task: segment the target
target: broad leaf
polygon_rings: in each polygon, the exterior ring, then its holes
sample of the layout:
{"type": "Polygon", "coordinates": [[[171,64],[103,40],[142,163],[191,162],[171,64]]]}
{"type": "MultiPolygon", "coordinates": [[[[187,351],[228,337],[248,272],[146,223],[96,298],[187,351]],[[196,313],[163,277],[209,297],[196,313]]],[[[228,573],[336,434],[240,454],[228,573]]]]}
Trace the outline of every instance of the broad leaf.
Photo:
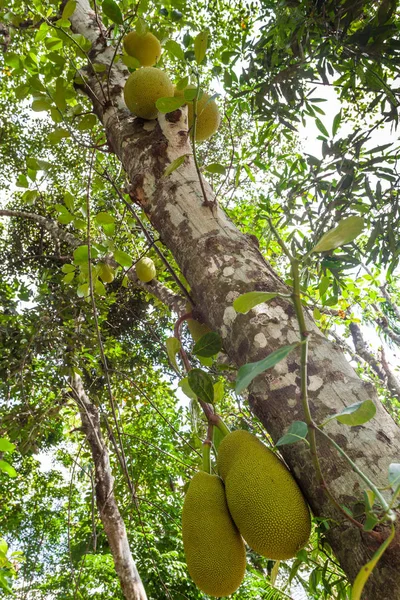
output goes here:
{"type": "Polygon", "coordinates": [[[95,219],[97,223],[101,225],[114,223],[115,220],[113,216],[106,212],[101,212],[96,215],[95,219]]]}
{"type": "Polygon", "coordinates": [[[305,441],[308,431],[308,427],[306,423],[301,421],[294,421],[290,426],[286,434],[280,438],[276,444],[276,446],[288,445],[295,443],[299,441],[305,441]]]}
{"type": "Polygon", "coordinates": [[[182,390],[185,395],[193,400],[197,400],[197,396],[193,391],[190,386],[188,381],[188,377],[185,377],[180,381],[178,385],[182,390]]]}
{"type": "Polygon", "coordinates": [[[132,259],[129,254],[121,250],[116,250],[114,253],[114,259],[122,266],[127,268],[131,267],[133,262],[132,259]]]}
{"type": "Polygon", "coordinates": [[[222,342],[221,338],[219,334],[215,332],[209,332],[202,336],[195,345],[193,349],[193,354],[203,357],[210,357],[214,356],[220,352],[222,346],[222,342]]]}
{"type": "Polygon", "coordinates": [[[14,478],[18,475],[15,469],[9,463],[5,461],[0,459],[0,472],[3,472],[9,475],[10,477],[14,478]]]}
{"type": "Polygon", "coordinates": [[[165,97],[159,98],[156,102],[156,107],[160,113],[167,113],[172,112],[176,110],[181,107],[185,103],[185,99],[182,97],[165,97]]]}
{"type": "Polygon", "coordinates": [[[62,19],[68,19],[71,17],[75,10],[77,4],[76,0],[68,0],[68,1],[65,6],[62,13],[62,19]]]}
{"type": "Polygon", "coordinates": [[[172,162],[165,170],[163,174],[164,177],[168,177],[171,173],[177,169],[185,162],[186,158],[189,155],[183,155],[173,160],[172,162]]]}
{"type": "Polygon", "coordinates": [[[376,406],[372,400],[367,400],[358,402],[348,406],[339,413],[328,418],[325,422],[326,423],[334,419],[345,425],[354,426],[360,425],[368,421],[374,417],[376,412],[376,406]]]}
{"type": "Polygon", "coordinates": [[[214,399],[214,390],[212,378],[205,372],[202,369],[196,368],[190,370],[188,374],[188,382],[190,387],[197,397],[204,401],[208,403],[213,403],[214,399]]]}
{"type": "Polygon", "coordinates": [[[274,293],[259,291],[253,291],[241,295],[234,300],[233,306],[236,311],[237,312],[245,314],[253,308],[261,303],[268,302],[274,298],[278,295],[278,293],[274,293]]]}
{"type": "Polygon", "coordinates": [[[226,173],[226,167],[218,163],[211,163],[205,167],[205,171],[210,173],[217,174],[225,175],[226,173]]]}
{"type": "Polygon", "coordinates": [[[174,337],[169,337],[166,341],[167,354],[171,363],[176,370],[179,371],[179,368],[176,359],[176,354],[180,351],[181,347],[181,343],[180,343],[179,339],[178,339],[174,337]]]}
{"type": "Polygon", "coordinates": [[[185,59],[184,51],[183,50],[179,43],[173,40],[168,40],[168,41],[164,43],[164,46],[168,52],[180,60],[184,61],[185,59]]]}
{"type": "Polygon", "coordinates": [[[109,19],[115,23],[119,24],[123,24],[123,17],[120,9],[117,3],[113,0],[103,0],[102,8],[104,13],[109,19]]]}
{"type": "Polygon", "coordinates": [[[197,64],[200,64],[203,60],[206,54],[207,47],[208,43],[209,33],[206,29],[197,35],[194,41],[194,51],[195,57],[197,64]]]}
{"type": "Polygon", "coordinates": [[[277,350],[258,362],[249,363],[239,368],[235,391],[238,395],[246,388],[247,388],[254,378],[283,360],[290,352],[300,345],[300,342],[282,347],[277,350]]]}
{"type": "Polygon", "coordinates": [[[0,438],[0,452],[13,452],[14,448],[15,450],[15,445],[5,438],[0,438]]]}
{"type": "Polygon", "coordinates": [[[332,250],[350,242],[354,240],[364,230],[364,218],[357,216],[351,216],[340,221],[337,227],[325,233],[313,249],[312,252],[322,252],[332,250]]]}

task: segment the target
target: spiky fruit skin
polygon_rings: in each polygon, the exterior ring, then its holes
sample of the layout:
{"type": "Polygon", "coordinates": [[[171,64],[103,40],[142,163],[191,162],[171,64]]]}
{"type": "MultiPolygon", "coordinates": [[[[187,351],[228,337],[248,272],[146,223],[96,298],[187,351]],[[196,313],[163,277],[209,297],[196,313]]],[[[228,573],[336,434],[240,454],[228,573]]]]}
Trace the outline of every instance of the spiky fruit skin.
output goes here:
{"type": "MultiPolygon", "coordinates": [[[[197,103],[197,111],[196,130],[195,141],[199,142],[207,140],[218,130],[220,123],[220,115],[218,107],[215,100],[208,100],[212,97],[204,91],[197,103]]],[[[192,130],[194,117],[193,102],[188,102],[188,128],[192,130]]],[[[175,90],[175,96],[180,97],[184,95],[184,90],[175,90]]],[[[185,89],[192,89],[196,86],[189,86],[185,89]]]]}
{"type": "Polygon", "coordinates": [[[143,282],[147,283],[154,279],[156,275],[156,269],[154,263],[151,259],[147,257],[143,257],[136,263],[135,268],[136,273],[139,280],[143,282]]]}
{"type": "Polygon", "coordinates": [[[137,59],[142,66],[152,66],[157,63],[161,55],[161,45],[159,41],[152,33],[148,32],[140,36],[135,30],[126,35],[123,42],[124,48],[128,55],[137,59]]]}
{"type": "Polygon", "coordinates": [[[230,433],[222,441],[218,450],[218,471],[224,482],[227,501],[230,513],[241,534],[250,547],[263,556],[275,560],[284,560],[293,557],[306,543],[309,537],[311,525],[309,509],[297,484],[288,470],[275,454],[253,435],[242,429],[230,433]]]}
{"type": "Polygon", "coordinates": [[[133,72],[127,79],[124,89],[124,97],[126,105],[133,114],[144,119],[156,119],[158,111],[155,104],[158,99],[164,97],[172,97],[174,94],[174,88],[167,74],[159,69],[152,67],[143,67],[133,72]]]}
{"type": "Polygon", "coordinates": [[[202,472],[197,472],[191,481],[184,501],[182,517],[182,532],[185,554],[189,573],[196,585],[205,593],[215,597],[221,597],[230,595],[238,588],[244,577],[246,565],[246,555],[244,543],[229,513],[226,501],[223,483],[219,477],[202,472]]]}

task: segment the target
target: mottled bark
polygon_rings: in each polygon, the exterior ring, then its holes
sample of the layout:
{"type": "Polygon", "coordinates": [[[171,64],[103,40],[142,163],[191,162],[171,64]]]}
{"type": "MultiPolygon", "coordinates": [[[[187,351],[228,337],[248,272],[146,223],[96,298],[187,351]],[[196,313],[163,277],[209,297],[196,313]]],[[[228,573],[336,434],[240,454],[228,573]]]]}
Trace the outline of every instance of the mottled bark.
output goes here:
{"type": "MultiPolygon", "coordinates": [[[[158,121],[145,121],[133,117],[125,108],[121,93],[127,73],[122,63],[118,62],[110,71],[110,97],[105,101],[100,99],[109,92],[104,84],[104,95],[90,68],[85,72],[90,86],[85,89],[93,101],[94,109],[103,123],[110,146],[121,161],[131,182],[131,198],[142,206],[166,246],[170,249],[191,287],[191,292],[207,323],[221,334],[227,354],[238,366],[264,357],[281,346],[298,340],[298,327],[292,304],[282,299],[257,307],[245,315],[237,314],[231,304],[238,295],[251,290],[280,291],[287,292],[287,288],[266,262],[251,238],[239,232],[220,208],[206,206],[192,157],[192,151],[187,138],[186,108],[169,115],[159,115],[158,121]],[[181,155],[187,155],[186,162],[168,177],[163,176],[166,166],[181,155]]],[[[318,423],[352,403],[368,399],[376,401],[377,416],[365,425],[349,428],[332,420],[325,428],[377,485],[386,486],[388,464],[398,459],[400,452],[400,431],[378,400],[373,386],[359,379],[341,351],[323,336],[308,314],[307,325],[310,332],[309,391],[313,418],[318,423]]],[[[283,455],[306,495],[315,514],[332,520],[327,537],[342,566],[352,581],[387,534],[387,529],[372,534],[361,532],[337,513],[322,490],[313,468],[309,449],[303,443],[282,447],[283,455]]],[[[293,352],[287,359],[254,381],[249,394],[250,406],[276,441],[293,421],[304,419],[299,393],[299,352],[293,352]]],[[[350,507],[362,498],[363,484],[350,468],[324,440],[319,439],[319,450],[324,474],[339,502],[350,507]]],[[[370,578],[365,598],[387,600],[400,597],[400,547],[396,539],[370,578]]],[[[95,16],[86,0],[78,0],[78,9],[71,18],[72,28],[92,41],[91,59],[108,65],[113,52],[104,44],[95,16]]],[[[204,182],[208,200],[213,201],[213,193],[208,183],[204,182]]]]}
{"type": "Polygon", "coordinates": [[[147,600],[147,596],[131,553],[125,525],[119,510],[114,493],[114,479],[111,472],[108,450],[103,438],[101,430],[99,412],[96,406],[91,403],[84,390],[80,376],[74,373],[71,380],[72,393],[79,407],[83,430],[86,436],[91,452],[95,469],[95,489],[98,512],[108,540],[116,571],[126,600],[147,600]]]}

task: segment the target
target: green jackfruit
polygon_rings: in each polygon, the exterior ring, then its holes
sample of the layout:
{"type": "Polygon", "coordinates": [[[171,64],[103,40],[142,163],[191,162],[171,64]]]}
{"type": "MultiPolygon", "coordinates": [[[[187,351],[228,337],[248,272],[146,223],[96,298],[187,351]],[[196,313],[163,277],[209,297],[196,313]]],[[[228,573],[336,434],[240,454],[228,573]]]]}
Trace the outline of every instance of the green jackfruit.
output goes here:
{"type": "MultiPolygon", "coordinates": [[[[214,99],[210,100],[211,96],[204,91],[197,103],[197,108],[196,133],[195,140],[199,142],[207,140],[218,130],[220,123],[220,115],[218,107],[214,99]]],[[[188,126],[190,130],[193,126],[193,102],[188,102],[188,126]]],[[[175,96],[182,97],[184,94],[184,90],[175,90],[175,96]]],[[[185,89],[192,89],[196,86],[190,85],[185,89]]]]}
{"type": "Polygon", "coordinates": [[[140,35],[136,31],[132,31],[126,35],[123,42],[124,48],[127,54],[137,59],[142,66],[153,66],[159,59],[161,55],[161,45],[158,39],[150,32],[140,35]]]}
{"type": "Polygon", "coordinates": [[[138,279],[143,282],[147,283],[156,277],[156,269],[153,260],[147,257],[142,257],[135,265],[135,269],[138,279]]]}
{"type": "Polygon", "coordinates": [[[309,537],[311,525],[308,506],[296,482],[286,467],[275,454],[253,435],[243,430],[237,430],[227,435],[222,441],[218,450],[218,471],[224,482],[227,501],[230,513],[241,534],[250,547],[263,556],[275,560],[283,560],[293,557],[306,543],[309,537]]]}
{"type": "Polygon", "coordinates": [[[144,119],[156,119],[158,112],[155,103],[159,98],[166,97],[172,97],[174,94],[174,87],[167,74],[158,68],[150,67],[142,67],[130,74],[126,82],[124,89],[124,96],[125,102],[129,110],[135,115],[144,119]]]}
{"type": "Polygon", "coordinates": [[[187,565],[190,575],[200,590],[212,596],[218,597],[230,595],[238,588],[244,577],[246,565],[246,555],[244,543],[229,513],[226,501],[223,483],[219,477],[202,472],[197,472],[191,481],[184,501],[182,519],[182,534],[187,565]]]}

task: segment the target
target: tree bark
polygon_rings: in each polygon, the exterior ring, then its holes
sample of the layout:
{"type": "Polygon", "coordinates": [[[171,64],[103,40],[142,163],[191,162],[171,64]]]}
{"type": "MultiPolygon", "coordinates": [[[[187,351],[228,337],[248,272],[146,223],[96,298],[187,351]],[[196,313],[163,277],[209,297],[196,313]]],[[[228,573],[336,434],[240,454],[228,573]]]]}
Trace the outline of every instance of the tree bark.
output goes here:
{"type": "Polygon", "coordinates": [[[95,469],[95,485],[97,508],[108,540],[116,571],[126,600],[147,600],[147,596],[131,553],[125,525],[119,510],[114,493],[114,479],[111,472],[108,450],[103,438],[100,425],[99,413],[97,407],[91,403],[84,390],[80,376],[75,373],[71,379],[72,393],[79,407],[82,424],[91,452],[95,469]]]}
{"type": "MultiPolygon", "coordinates": [[[[109,145],[122,162],[131,183],[130,197],[143,208],[164,244],[170,249],[191,287],[191,293],[206,322],[221,334],[227,354],[237,366],[259,360],[278,348],[300,339],[293,305],[281,298],[257,307],[245,315],[237,314],[232,306],[234,299],[242,293],[255,290],[288,292],[287,288],[266,262],[252,239],[238,231],[220,208],[206,205],[188,142],[186,108],[149,122],[133,117],[126,108],[121,94],[128,72],[119,60],[109,71],[109,98],[107,86],[103,90],[89,66],[84,73],[87,83],[84,89],[92,100],[94,109],[104,126],[109,145]],[[186,154],[186,162],[166,178],[162,174],[173,159],[186,154]]],[[[307,314],[307,327],[310,332],[309,391],[312,415],[317,424],[351,404],[368,399],[376,401],[376,418],[361,426],[350,428],[333,421],[327,425],[326,430],[378,486],[387,486],[388,465],[400,455],[400,431],[379,401],[373,386],[359,379],[341,351],[326,339],[307,314]]],[[[282,447],[282,453],[312,507],[314,514],[330,521],[330,528],[326,536],[347,575],[353,581],[362,566],[367,562],[388,533],[384,528],[374,534],[361,531],[344,518],[332,505],[320,485],[313,467],[309,449],[302,443],[282,447]]],[[[250,407],[276,441],[294,420],[304,420],[299,390],[299,353],[293,352],[287,359],[256,379],[249,390],[250,407]]],[[[325,477],[339,502],[350,508],[362,499],[363,483],[330,445],[320,438],[318,449],[325,477]]],[[[366,599],[392,600],[400,597],[400,548],[398,535],[371,576],[364,595],[366,599]]],[[[94,13],[86,0],[78,0],[77,8],[71,19],[72,29],[92,41],[91,60],[109,65],[114,50],[106,46],[94,13]]],[[[208,202],[215,200],[208,182],[203,181],[208,202]]]]}

